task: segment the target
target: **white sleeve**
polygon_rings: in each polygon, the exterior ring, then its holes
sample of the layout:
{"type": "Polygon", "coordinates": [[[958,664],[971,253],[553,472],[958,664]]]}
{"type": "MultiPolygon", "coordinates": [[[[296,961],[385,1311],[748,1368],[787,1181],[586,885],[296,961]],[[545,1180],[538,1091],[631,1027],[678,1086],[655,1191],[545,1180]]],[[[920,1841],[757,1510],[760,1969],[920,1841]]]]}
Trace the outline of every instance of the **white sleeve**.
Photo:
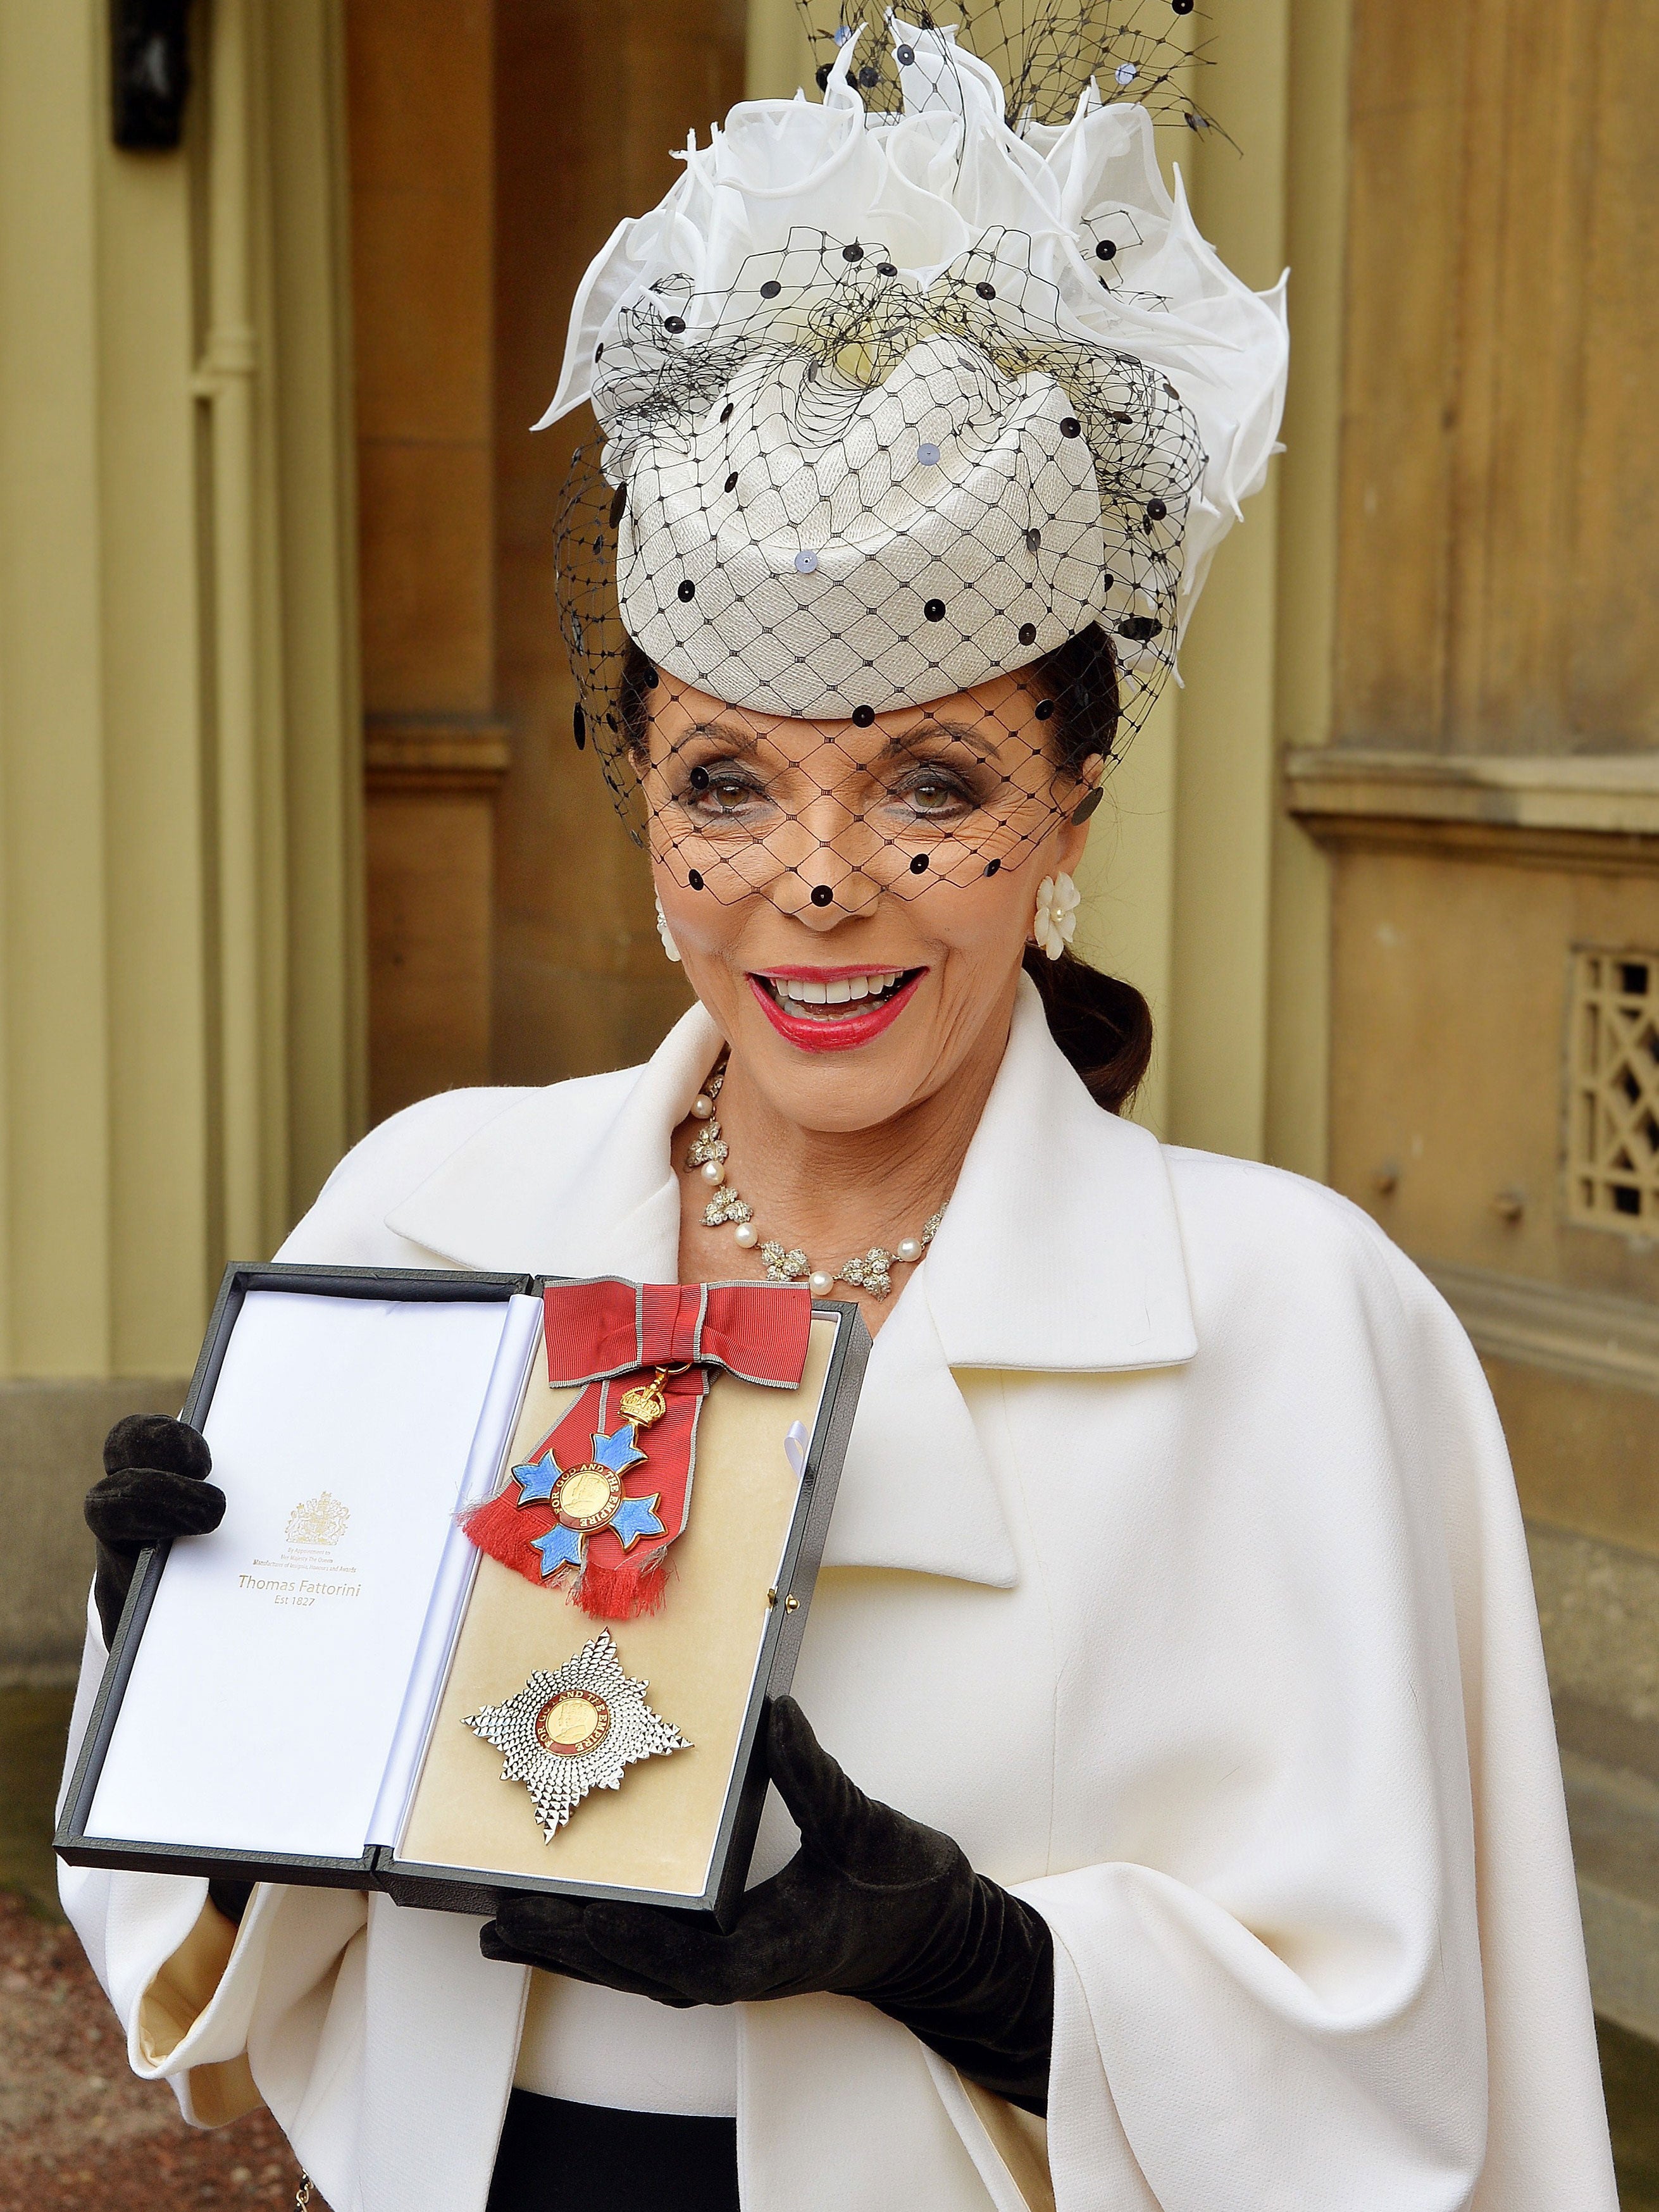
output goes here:
{"type": "MultiPolygon", "coordinates": [[[[65,1911],[126,2033],[129,2062],[139,2077],[168,2081],[186,2118],[199,2124],[221,2124],[261,2099],[281,2115],[296,2108],[313,2073],[331,2049],[361,2027],[362,1973],[350,1970],[367,1925],[367,1899],[361,1892],[257,1884],[236,1930],[210,1905],[206,1878],[59,1865],[59,1890],[65,1911]]],[[[90,1605],[88,1638],[70,1736],[64,1788],[74,1769],[106,1656],[90,1605]]]]}
{"type": "MultiPolygon", "coordinates": [[[[1249,1708],[1250,1726],[1167,1735],[1141,1810],[1135,1858],[1077,1867],[1018,1886],[1054,1935],[1055,2003],[1047,2140],[1058,2212],[1613,2212],[1615,2202],[1557,1757],[1520,1516],[1501,1432],[1478,1363],[1454,1319],[1414,1269],[1380,1240],[1293,1322],[1297,1386],[1253,1402],[1237,1371],[1205,1378],[1227,1447],[1200,1510],[1233,1516],[1224,1552],[1190,1524],[1176,1583],[1127,1601],[1164,1627],[1141,1643],[1115,1685],[1125,1731],[1146,1711],[1178,1711],[1189,1655],[1249,1708]]],[[[1281,1289],[1263,1341],[1289,1330],[1281,1289]]]]}

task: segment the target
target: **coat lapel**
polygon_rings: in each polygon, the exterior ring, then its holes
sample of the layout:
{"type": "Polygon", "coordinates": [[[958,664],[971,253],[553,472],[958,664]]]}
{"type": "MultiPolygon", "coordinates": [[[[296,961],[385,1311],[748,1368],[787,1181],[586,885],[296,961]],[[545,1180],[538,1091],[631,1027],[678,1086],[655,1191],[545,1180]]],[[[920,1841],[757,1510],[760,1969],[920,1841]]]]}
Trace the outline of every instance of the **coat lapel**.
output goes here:
{"type": "Polygon", "coordinates": [[[963,1398],[944,1355],[920,1270],[907,1286],[874,1341],[823,1558],[825,1566],[901,1569],[1009,1589],[1018,1581],[1015,1553],[993,1474],[963,1398]]]}
{"type": "Polygon", "coordinates": [[[928,1301],[951,1367],[1086,1372],[1150,1368],[1188,1361],[1197,1351],[1176,1211],[1161,1145],[1149,1131],[1098,1109],[1053,1041],[1036,988],[1022,978],[1007,1050],[926,1266],[928,1301]]]}
{"type": "Polygon", "coordinates": [[[652,1059],[638,1069],[534,1091],[464,1144],[385,1217],[392,1231],[459,1265],[488,1270],[585,1275],[615,1272],[636,1280],[672,1281],[677,1278],[680,1198],[668,1143],[718,1056],[722,1039],[700,1004],[680,1018],[652,1059]]]}
{"type": "MultiPolygon", "coordinates": [[[[1052,1041],[1036,990],[1022,981],[1006,1054],[939,1233],[876,1339],[830,1533],[826,1565],[907,1570],[1009,1589],[1017,1580],[1016,1555],[991,1467],[952,1370],[1125,1371],[1182,1362],[1196,1350],[1176,1214],[1160,1146],[1148,1132],[1099,1111],[1052,1041]]],[[[534,1092],[471,1138],[386,1215],[391,1229],[441,1257],[473,1268],[675,1279],[680,1200],[668,1142],[720,1051],[720,1033],[702,1007],[693,1007],[642,1069],[534,1092]]]]}
{"type": "Polygon", "coordinates": [[[1101,1112],[1054,1043],[1036,990],[1022,982],[1007,1051],[933,1248],[876,1338],[824,1555],[826,1565],[902,1568],[1009,1589],[1017,1582],[1017,1559],[994,1474],[952,1370],[1106,1371],[1181,1364],[1197,1349],[1174,1202],[1160,1144],[1146,1131],[1101,1112]]]}

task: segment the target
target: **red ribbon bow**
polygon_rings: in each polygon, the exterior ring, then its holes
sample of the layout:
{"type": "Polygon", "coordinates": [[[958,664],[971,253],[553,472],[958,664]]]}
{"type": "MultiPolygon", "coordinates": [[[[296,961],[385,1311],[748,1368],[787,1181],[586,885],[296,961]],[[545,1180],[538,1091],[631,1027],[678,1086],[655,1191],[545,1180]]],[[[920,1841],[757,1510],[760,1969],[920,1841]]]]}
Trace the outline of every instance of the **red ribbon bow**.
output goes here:
{"type": "Polygon", "coordinates": [[[811,1296],[805,1286],[762,1285],[639,1285],[607,1278],[549,1287],[544,1293],[544,1339],[550,1387],[581,1387],[581,1395],[523,1466],[527,1472],[550,1460],[566,1472],[593,1462],[610,1440],[620,1459],[630,1444],[646,1457],[623,1472],[617,1517],[631,1528],[642,1522],[661,1524],[627,1540],[610,1523],[582,1534],[517,1479],[465,1520],[465,1533],[479,1548],[539,1585],[556,1579],[593,1618],[625,1620],[659,1607],[666,1591],[663,1564],[688,1520],[699,1413],[715,1368],[763,1386],[795,1389],[804,1371],[811,1318],[811,1296]],[[632,1424],[619,1407],[623,1395],[659,1376],[665,1412],[651,1423],[632,1424]],[[653,1501],[648,1511],[627,1510],[629,1501],[653,1501]],[[549,1547],[561,1526],[573,1532],[549,1547]]]}

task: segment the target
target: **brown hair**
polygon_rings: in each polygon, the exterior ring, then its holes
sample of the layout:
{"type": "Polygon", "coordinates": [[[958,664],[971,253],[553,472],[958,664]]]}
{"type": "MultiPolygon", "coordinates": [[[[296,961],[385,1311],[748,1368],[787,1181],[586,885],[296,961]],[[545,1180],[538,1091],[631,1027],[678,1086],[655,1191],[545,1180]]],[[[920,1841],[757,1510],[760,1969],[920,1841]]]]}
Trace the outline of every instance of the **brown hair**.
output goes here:
{"type": "MultiPolygon", "coordinates": [[[[1152,1020],[1147,1001],[1134,986],[1096,969],[1067,950],[1055,961],[1033,945],[1024,952],[1024,969],[1038,990],[1054,1042],[1100,1107],[1118,1115],[1131,1103],[1147,1071],[1152,1046],[1152,1020]]],[[[1104,629],[1097,623],[1031,664],[1023,673],[1052,704],[1050,741],[1058,765],[1075,775],[1093,755],[1110,761],[1118,726],[1119,703],[1115,658],[1104,629]]],[[[640,647],[630,639],[623,667],[617,702],[624,736],[636,760],[645,752],[656,671],[640,647]]]]}
{"type": "MultiPolygon", "coordinates": [[[[1153,1036],[1152,1012],[1144,995],[1129,982],[1109,976],[1066,950],[1056,961],[1032,945],[1024,952],[1024,969],[1039,991],[1054,1040],[1100,1107],[1116,1115],[1131,1104],[1149,1066],[1153,1036]]],[[[1093,755],[1110,763],[1118,727],[1119,700],[1115,660],[1109,638],[1097,623],[1033,663],[1024,672],[1054,705],[1053,744],[1060,766],[1076,774],[1093,755]]]]}

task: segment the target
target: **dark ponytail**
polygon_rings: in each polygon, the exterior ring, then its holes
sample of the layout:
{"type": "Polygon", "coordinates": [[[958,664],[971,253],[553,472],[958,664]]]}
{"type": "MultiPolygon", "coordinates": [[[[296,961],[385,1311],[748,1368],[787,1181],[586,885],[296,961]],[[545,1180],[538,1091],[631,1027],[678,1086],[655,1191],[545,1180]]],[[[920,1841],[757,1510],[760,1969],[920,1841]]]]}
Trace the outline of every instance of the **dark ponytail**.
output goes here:
{"type": "Polygon", "coordinates": [[[1024,971],[1038,989],[1054,1040],[1099,1105],[1112,1114],[1121,1113],[1132,1101],[1147,1071],[1153,1036],[1151,1011],[1146,1000],[1134,986],[1098,971],[1067,951],[1053,961],[1035,945],[1024,952],[1024,971]]]}
{"type": "MultiPolygon", "coordinates": [[[[1102,1109],[1116,1115],[1129,1106],[1148,1068],[1153,1041],[1150,1006],[1134,986],[1102,973],[1066,951],[1055,961],[1034,946],[1026,951],[1024,965],[1042,999],[1049,1029],[1059,1048],[1102,1109]]],[[[1120,715],[1115,659],[1105,630],[1097,623],[1022,672],[1054,705],[1050,741],[1060,766],[1075,775],[1092,755],[1111,761],[1120,715]]]]}

